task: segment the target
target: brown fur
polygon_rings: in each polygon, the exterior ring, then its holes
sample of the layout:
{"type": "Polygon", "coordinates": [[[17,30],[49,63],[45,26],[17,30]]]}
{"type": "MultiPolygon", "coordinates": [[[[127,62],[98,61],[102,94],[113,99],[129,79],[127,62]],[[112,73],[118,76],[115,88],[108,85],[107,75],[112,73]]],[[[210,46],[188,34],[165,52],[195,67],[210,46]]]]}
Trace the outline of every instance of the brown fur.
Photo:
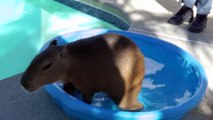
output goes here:
{"type": "Polygon", "coordinates": [[[143,108],[143,105],[138,102],[137,97],[138,94],[141,89],[142,82],[144,75],[144,58],[142,54],[136,45],[129,39],[123,36],[115,34],[105,34],[96,36],[79,40],[68,44],[63,46],[56,46],[57,42],[53,41],[47,49],[43,52],[36,56],[24,74],[22,78],[21,83],[25,89],[29,91],[33,91],[46,84],[52,83],[58,81],[64,82],[64,90],[68,92],[72,92],[76,88],[82,92],[84,100],[88,103],[90,103],[93,95],[96,92],[106,92],[122,110],[137,110],[143,108]]]}

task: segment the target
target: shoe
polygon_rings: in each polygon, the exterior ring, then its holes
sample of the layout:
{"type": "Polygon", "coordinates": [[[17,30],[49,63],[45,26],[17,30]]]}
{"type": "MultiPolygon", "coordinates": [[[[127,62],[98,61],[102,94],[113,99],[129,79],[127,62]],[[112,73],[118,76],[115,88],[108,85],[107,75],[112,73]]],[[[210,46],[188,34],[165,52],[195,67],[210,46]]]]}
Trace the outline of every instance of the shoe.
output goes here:
{"type": "Polygon", "coordinates": [[[190,25],[188,30],[195,33],[199,33],[203,31],[204,29],[205,27],[206,29],[207,19],[207,15],[205,15],[197,14],[195,19],[193,23],[190,25]]]}
{"type": "Polygon", "coordinates": [[[168,23],[175,25],[179,25],[183,23],[184,22],[190,22],[190,24],[193,20],[194,19],[193,14],[193,10],[191,8],[184,6],[175,14],[175,15],[168,20],[168,23]]]}

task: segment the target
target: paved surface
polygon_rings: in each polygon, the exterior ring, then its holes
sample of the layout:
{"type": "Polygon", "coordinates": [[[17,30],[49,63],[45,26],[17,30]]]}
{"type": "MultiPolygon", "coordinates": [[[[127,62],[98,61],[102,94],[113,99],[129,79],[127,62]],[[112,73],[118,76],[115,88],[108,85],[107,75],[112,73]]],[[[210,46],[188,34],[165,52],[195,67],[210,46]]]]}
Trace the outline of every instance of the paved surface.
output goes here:
{"type": "Polygon", "coordinates": [[[0,87],[0,91],[1,95],[0,96],[0,120],[69,120],[67,116],[65,114],[51,99],[48,93],[41,89],[33,93],[28,93],[22,89],[19,82],[21,75],[17,75],[9,79],[3,80],[1,82],[0,87]]]}
{"type": "MultiPolygon", "coordinates": [[[[130,17],[133,22],[132,26],[130,30],[142,34],[150,35],[156,37],[160,38],[169,42],[173,43],[191,53],[194,57],[198,59],[203,66],[207,74],[209,82],[209,87],[207,91],[204,99],[198,107],[188,113],[184,118],[184,120],[213,120],[213,74],[213,34],[213,13],[209,17],[208,26],[206,30],[202,33],[197,34],[191,33],[187,31],[187,24],[179,26],[174,26],[167,23],[167,20],[171,17],[172,13],[176,12],[180,7],[175,0],[108,0],[107,2],[114,3],[112,4],[122,8],[130,17]]],[[[45,120],[49,119],[54,120],[68,120],[67,116],[54,104],[50,97],[45,91],[41,89],[32,94],[29,94],[22,90],[19,84],[20,75],[18,75],[13,77],[8,80],[1,81],[0,88],[0,120],[45,120]],[[10,89],[10,91],[7,90],[10,89]]]]}

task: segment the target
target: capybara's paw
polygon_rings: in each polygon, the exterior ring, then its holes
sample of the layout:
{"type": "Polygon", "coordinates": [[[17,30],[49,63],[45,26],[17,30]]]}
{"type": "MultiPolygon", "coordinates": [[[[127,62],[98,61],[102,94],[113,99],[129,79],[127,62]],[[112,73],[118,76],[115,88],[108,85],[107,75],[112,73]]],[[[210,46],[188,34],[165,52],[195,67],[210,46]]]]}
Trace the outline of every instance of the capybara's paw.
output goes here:
{"type": "Polygon", "coordinates": [[[137,103],[125,105],[126,106],[119,106],[122,110],[127,111],[140,111],[144,108],[143,104],[142,104],[138,102],[137,103]]]}
{"type": "Polygon", "coordinates": [[[130,111],[141,111],[144,107],[144,105],[140,103],[136,103],[138,104],[135,104],[130,107],[130,111]]]}

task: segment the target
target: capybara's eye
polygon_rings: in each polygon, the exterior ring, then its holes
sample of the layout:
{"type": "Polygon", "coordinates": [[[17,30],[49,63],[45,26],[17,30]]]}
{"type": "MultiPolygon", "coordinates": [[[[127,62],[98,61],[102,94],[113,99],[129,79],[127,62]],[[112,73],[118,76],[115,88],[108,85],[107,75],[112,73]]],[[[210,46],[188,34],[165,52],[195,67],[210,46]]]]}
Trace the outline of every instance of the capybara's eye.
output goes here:
{"type": "Polygon", "coordinates": [[[51,67],[52,63],[49,63],[45,65],[42,69],[42,71],[49,69],[51,67]]]}

